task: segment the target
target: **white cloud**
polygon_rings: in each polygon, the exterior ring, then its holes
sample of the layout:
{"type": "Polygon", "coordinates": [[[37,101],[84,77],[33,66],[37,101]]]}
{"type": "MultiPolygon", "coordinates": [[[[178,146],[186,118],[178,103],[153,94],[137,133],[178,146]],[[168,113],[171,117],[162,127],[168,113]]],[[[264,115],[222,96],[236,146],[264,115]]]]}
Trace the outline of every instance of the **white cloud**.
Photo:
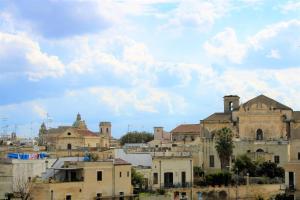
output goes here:
{"type": "Polygon", "coordinates": [[[195,28],[201,31],[207,30],[211,26],[215,23],[215,21],[223,16],[228,12],[229,8],[229,2],[225,0],[202,1],[194,0],[186,0],[180,2],[177,7],[177,8],[171,11],[167,15],[168,21],[165,25],[161,26],[161,29],[170,29],[181,30],[184,28],[195,28]]]}
{"type": "Polygon", "coordinates": [[[1,72],[4,73],[25,74],[30,80],[39,80],[46,77],[61,77],[65,72],[64,66],[57,56],[52,56],[42,52],[38,43],[32,40],[25,35],[1,33],[0,31],[0,57],[1,65],[0,63],[1,72]]]}
{"type": "MultiPolygon", "coordinates": [[[[204,43],[203,47],[207,54],[211,56],[221,58],[225,58],[231,62],[239,64],[243,63],[248,54],[254,51],[258,52],[264,50],[266,44],[273,42],[273,47],[277,40],[278,42],[281,37],[286,37],[286,34],[289,34],[292,36],[287,39],[285,39],[286,45],[289,44],[289,49],[295,48],[297,44],[294,41],[300,38],[294,38],[295,36],[291,34],[292,32],[296,33],[299,32],[300,24],[300,20],[289,20],[280,22],[270,25],[253,35],[248,37],[245,41],[240,42],[237,37],[235,30],[231,28],[225,28],[225,30],[217,34],[210,40],[204,43]],[[282,33],[286,33],[284,36],[282,33]],[[291,28],[293,30],[291,33],[291,28]]],[[[280,49],[272,49],[270,53],[266,57],[278,59],[282,57],[279,53],[280,49]]]]}
{"type": "Polygon", "coordinates": [[[295,11],[300,10],[300,2],[298,1],[288,1],[287,3],[280,6],[282,12],[287,13],[291,11],[295,11]]]}
{"type": "Polygon", "coordinates": [[[247,52],[247,46],[244,44],[240,43],[237,39],[236,33],[235,33],[234,29],[230,28],[226,28],[223,32],[219,33],[215,36],[213,38],[210,42],[205,42],[203,48],[204,46],[204,49],[209,55],[214,56],[227,58],[231,62],[240,64],[245,57],[247,52]]]}
{"type": "Polygon", "coordinates": [[[290,20],[288,21],[284,21],[270,25],[260,31],[253,36],[249,38],[248,43],[256,50],[262,49],[263,48],[262,44],[267,41],[277,36],[282,31],[287,29],[291,27],[299,27],[300,25],[300,20],[290,20]]]}
{"type": "Polygon", "coordinates": [[[272,50],[268,53],[270,54],[267,54],[267,56],[268,58],[279,59],[281,58],[281,56],[278,50],[276,49],[270,49],[272,50]]]}
{"type": "Polygon", "coordinates": [[[45,119],[47,118],[47,110],[46,112],[45,108],[38,104],[34,103],[33,104],[33,110],[40,118],[44,120],[45,119]]]}
{"type": "Polygon", "coordinates": [[[166,112],[170,114],[179,113],[183,112],[185,108],[186,103],[184,98],[170,92],[162,90],[158,88],[151,87],[151,86],[144,85],[139,87],[123,89],[121,88],[96,87],[87,89],[93,95],[97,96],[100,101],[108,106],[118,115],[132,109],[139,112],[146,112],[153,113],[166,112]]]}

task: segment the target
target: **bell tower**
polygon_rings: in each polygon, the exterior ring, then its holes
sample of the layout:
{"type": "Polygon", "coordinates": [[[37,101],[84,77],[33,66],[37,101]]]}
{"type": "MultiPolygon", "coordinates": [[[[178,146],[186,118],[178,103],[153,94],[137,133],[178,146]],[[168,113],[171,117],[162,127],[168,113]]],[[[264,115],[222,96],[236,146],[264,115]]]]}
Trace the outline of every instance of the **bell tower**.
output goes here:
{"type": "Polygon", "coordinates": [[[111,135],[111,122],[100,122],[99,125],[99,129],[100,135],[102,134],[108,136],[108,138],[109,138],[113,137],[111,135]]]}
{"type": "Polygon", "coordinates": [[[225,114],[227,112],[231,112],[239,107],[239,101],[240,97],[236,95],[226,95],[228,96],[224,96],[224,110],[225,114]]]}

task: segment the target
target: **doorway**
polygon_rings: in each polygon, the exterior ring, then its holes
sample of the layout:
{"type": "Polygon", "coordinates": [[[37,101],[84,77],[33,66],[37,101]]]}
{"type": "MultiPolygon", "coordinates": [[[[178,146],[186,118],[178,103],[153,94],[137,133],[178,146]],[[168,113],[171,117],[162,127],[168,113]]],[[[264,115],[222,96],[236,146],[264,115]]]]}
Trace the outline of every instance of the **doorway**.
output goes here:
{"type": "Polygon", "coordinates": [[[164,187],[168,188],[173,187],[173,173],[171,172],[166,172],[168,173],[164,173],[164,187]]]}

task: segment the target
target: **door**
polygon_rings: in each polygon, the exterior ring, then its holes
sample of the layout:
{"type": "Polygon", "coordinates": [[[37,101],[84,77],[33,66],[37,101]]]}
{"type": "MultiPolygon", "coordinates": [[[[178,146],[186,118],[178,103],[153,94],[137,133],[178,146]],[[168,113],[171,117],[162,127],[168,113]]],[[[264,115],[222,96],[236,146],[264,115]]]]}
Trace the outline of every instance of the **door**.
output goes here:
{"type": "Polygon", "coordinates": [[[71,181],[76,181],[76,172],[75,171],[71,171],[71,181]]]}
{"type": "Polygon", "coordinates": [[[182,172],[181,175],[181,181],[182,187],[186,187],[186,172],[182,172]]]}
{"type": "Polygon", "coordinates": [[[173,187],[173,173],[171,172],[166,172],[168,173],[164,173],[164,186],[167,188],[173,187]]]}
{"type": "Polygon", "coordinates": [[[294,189],[294,173],[293,172],[289,172],[289,187],[290,189],[294,189]]]}

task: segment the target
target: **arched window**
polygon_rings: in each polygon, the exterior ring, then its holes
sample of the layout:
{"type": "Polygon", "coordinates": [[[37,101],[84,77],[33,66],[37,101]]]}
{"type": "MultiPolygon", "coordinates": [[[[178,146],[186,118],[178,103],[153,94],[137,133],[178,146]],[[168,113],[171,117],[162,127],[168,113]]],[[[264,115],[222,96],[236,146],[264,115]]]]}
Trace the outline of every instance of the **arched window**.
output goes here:
{"type": "Polygon", "coordinates": [[[256,140],[263,140],[263,133],[262,129],[257,129],[256,134],[256,140]]]}
{"type": "Polygon", "coordinates": [[[109,133],[109,128],[106,128],[106,133],[109,133]]]}
{"type": "Polygon", "coordinates": [[[71,143],[67,144],[67,149],[70,150],[72,149],[72,145],[70,144],[71,143]]]}
{"type": "Polygon", "coordinates": [[[229,102],[229,110],[232,111],[233,109],[233,102],[229,102]]]}
{"type": "Polygon", "coordinates": [[[261,153],[265,152],[264,151],[263,149],[257,149],[256,152],[261,153]]]}

